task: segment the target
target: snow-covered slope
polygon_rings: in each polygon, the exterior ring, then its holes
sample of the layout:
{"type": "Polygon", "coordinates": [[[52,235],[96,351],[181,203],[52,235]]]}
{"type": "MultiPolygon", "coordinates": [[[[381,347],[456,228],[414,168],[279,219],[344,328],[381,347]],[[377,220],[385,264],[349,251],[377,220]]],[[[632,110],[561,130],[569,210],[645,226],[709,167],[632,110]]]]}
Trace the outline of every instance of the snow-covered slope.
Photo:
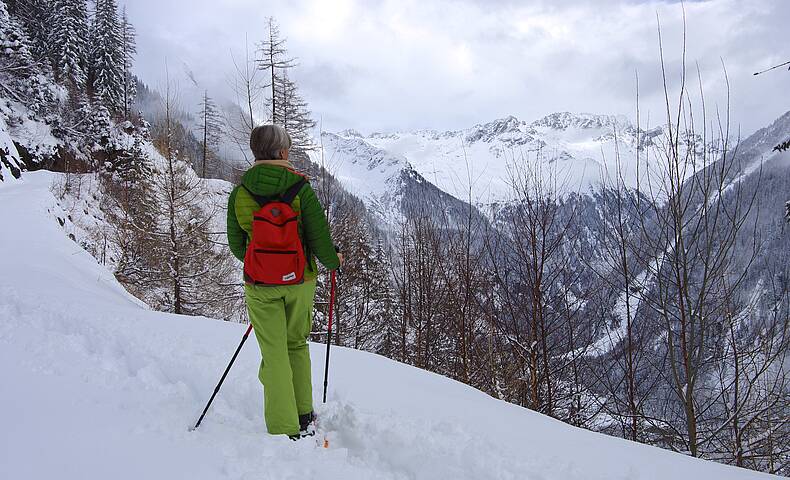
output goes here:
{"type": "MultiPolygon", "coordinates": [[[[444,191],[462,200],[469,198],[468,186],[472,186],[473,202],[480,204],[508,201],[514,161],[525,160],[545,178],[554,177],[563,192],[585,192],[616,171],[618,154],[626,183],[636,186],[637,144],[647,145],[664,132],[661,128],[639,133],[627,118],[618,116],[564,113],[552,114],[529,124],[512,116],[462,130],[442,132],[428,130],[385,134],[377,133],[366,136],[352,130],[335,134],[326,132],[323,137],[324,158],[328,165],[351,191],[370,203],[395,194],[400,171],[412,169],[444,191]]],[[[646,180],[646,167],[642,164],[640,174],[646,180]]]]}
{"type": "MultiPolygon", "coordinates": [[[[0,412],[0,478],[159,479],[171,478],[208,479],[312,478],[333,479],[450,479],[753,479],[770,477],[584,431],[495,399],[457,382],[369,354],[338,348],[333,351],[329,403],[318,408],[331,448],[318,448],[312,440],[296,442],[266,435],[262,420],[262,397],[256,374],[260,357],[253,340],[246,345],[203,426],[197,432],[187,432],[244,330],[243,325],[157,313],[146,309],[120,287],[109,272],[65,236],[55,217],[60,214],[49,189],[55,174],[34,171],[22,182],[0,188],[0,412]]],[[[323,348],[312,346],[316,388],[321,377],[323,348]]]]}
{"type": "Polygon", "coordinates": [[[27,158],[40,160],[51,159],[55,154],[58,146],[62,143],[53,136],[51,126],[34,119],[34,115],[24,106],[19,103],[0,97],[0,184],[14,181],[20,177],[25,165],[23,154],[27,154],[27,158]]]}

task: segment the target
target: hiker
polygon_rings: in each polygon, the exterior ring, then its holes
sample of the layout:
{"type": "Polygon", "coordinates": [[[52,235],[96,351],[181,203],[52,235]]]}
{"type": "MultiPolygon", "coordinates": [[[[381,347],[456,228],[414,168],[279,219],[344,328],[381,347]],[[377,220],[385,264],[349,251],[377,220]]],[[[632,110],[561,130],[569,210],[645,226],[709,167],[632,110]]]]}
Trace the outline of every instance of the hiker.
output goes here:
{"type": "Polygon", "coordinates": [[[312,327],[312,315],[318,270],[314,256],[329,270],[340,268],[342,260],[332,241],[325,213],[307,178],[297,172],[288,160],[291,138],[282,126],[264,125],[252,130],[250,146],[256,162],[243,176],[242,181],[230,194],[227,218],[228,243],[233,254],[244,263],[245,293],[248,312],[262,355],[259,377],[264,389],[264,417],[269,434],[285,434],[294,440],[314,433],[310,352],[306,342],[312,327]]]}

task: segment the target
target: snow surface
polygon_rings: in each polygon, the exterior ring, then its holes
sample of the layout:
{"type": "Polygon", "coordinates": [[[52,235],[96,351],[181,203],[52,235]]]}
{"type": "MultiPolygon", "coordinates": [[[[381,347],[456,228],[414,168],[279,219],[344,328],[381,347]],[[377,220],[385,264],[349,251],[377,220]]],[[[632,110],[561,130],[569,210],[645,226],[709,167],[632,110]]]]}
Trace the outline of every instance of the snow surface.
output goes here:
{"type": "Polygon", "coordinates": [[[319,448],[312,439],[296,442],[264,433],[261,388],[256,377],[260,353],[252,340],[246,345],[202,427],[196,432],[188,432],[245,329],[244,325],[152,312],[126,293],[109,272],[66,236],[55,218],[60,214],[49,188],[57,175],[34,171],[24,181],[0,188],[0,344],[0,479],[141,479],[145,478],[234,479],[559,479],[757,479],[771,476],[722,465],[582,430],[493,398],[460,383],[373,355],[341,348],[333,349],[328,405],[319,405],[323,346],[312,345],[316,405],[331,448],[319,448]]]}

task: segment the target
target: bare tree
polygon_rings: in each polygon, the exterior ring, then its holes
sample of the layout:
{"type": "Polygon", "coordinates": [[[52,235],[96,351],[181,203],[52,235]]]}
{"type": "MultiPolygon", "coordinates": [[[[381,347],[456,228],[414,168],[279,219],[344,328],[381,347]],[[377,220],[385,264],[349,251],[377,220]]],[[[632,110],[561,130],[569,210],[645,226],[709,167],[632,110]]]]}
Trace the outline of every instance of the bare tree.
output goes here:
{"type": "Polygon", "coordinates": [[[571,288],[580,274],[570,260],[575,234],[572,228],[575,217],[575,205],[561,196],[557,171],[541,171],[541,159],[532,164],[522,157],[511,162],[511,187],[514,198],[513,205],[500,212],[498,221],[503,233],[500,237],[488,241],[487,250],[499,297],[497,301],[503,310],[498,328],[506,340],[513,364],[506,381],[511,387],[510,400],[552,416],[564,417],[576,409],[567,403],[568,399],[578,399],[579,392],[569,386],[577,387],[568,381],[579,377],[573,374],[579,356],[569,351],[569,339],[574,338],[581,302],[575,301],[583,292],[571,288]]]}
{"type": "Polygon", "coordinates": [[[663,430],[669,447],[700,457],[705,437],[705,419],[715,398],[709,394],[708,376],[714,364],[718,330],[726,317],[727,307],[745,278],[756,252],[756,232],[752,232],[752,252],[740,263],[735,263],[734,254],[739,232],[746,228],[755,197],[741,189],[734,178],[742,167],[738,161],[737,146],[731,143],[729,124],[729,108],[725,110],[724,118],[717,117],[715,131],[709,132],[700,78],[701,133],[697,132],[692,99],[686,87],[685,45],[676,107],[672,107],[664,61],[659,25],[659,39],[666,108],[666,136],[656,152],[667,169],[650,182],[658,189],[650,191],[650,214],[641,218],[642,239],[648,253],[643,261],[653,286],[642,298],[656,320],[666,351],[666,366],[658,370],[665,375],[669,394],[658,416],[664,420],[663,430]],[[652,225],[645,218],[655,219],[652,225]],[[674,419],[682,419],[677,425],[674,419]]]}
{"type": "Polygon", "coordinates": [[[249,43],[245,36],[245,52],[243,60],[237,60],[234,55],[233,59],[235,70],[231,83],[232,88],[236,97],[236,105],[225,112],[225,123],[228,127],[231,140],[237,145],[240,154],[248,165],[252,165],[254,159],[250,158],[249,143],[250,134],[262,116],[264,105],[264,92],[268,85],[264,82],[256,65],[255,59],[251,57],[249,50],[249,43]]]}
{"type": "Polygon", "coordinates": [[[392,260],[393,274],[397,296],[402,306],[401,357],[421,368],[435,370],[440,364],[447,345],[448,332],[444,325],[442,314],[447,301],[447,293],[449,286],[445,283],[442,271],[444,267],[441,254],[441,233],[436,221],[428,211],[410,213],[402,222],[395,256],[392,260]]]}

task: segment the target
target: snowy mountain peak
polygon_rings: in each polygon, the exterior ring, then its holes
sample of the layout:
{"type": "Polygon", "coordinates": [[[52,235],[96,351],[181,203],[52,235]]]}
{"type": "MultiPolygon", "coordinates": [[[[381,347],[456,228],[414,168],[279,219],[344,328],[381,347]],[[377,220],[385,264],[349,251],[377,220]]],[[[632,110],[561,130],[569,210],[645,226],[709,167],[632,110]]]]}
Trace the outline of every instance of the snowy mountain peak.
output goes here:
{"type": "Polygon", "coordinates": [[[488,143],[494,141],[497,137],[508,134],[520,134],[525,131],[526,123],[511,115],[506,117],[502,118],[486,123],[477,125],[468,130],[465,138],[468,143],[473,143],[478,141],[482,141],[488,143]]]}
{"type": "Polygon", "coordinates": [[[354,129],[347,129],[338,133],[339,136],[349,138],[364,138],[364,136],[358,131],[354,129]]]}
{"type": "MultiPolygon", "coordinates": [[[[325,157],[333,159],[334,172],[350,190],[368,203],[381,203],[381,199],[397,194],[398,179],[404,171],[412,169],[448,194],[462,199],[470,178],[475,180],[474,196],[477,203],[486,204],[508,201],[509,195],[509,164],[517,159],[539,157],[547,165],[546,172],[568,178],[568,191],[588,191],[591,186],[600,181],[605,163],[615,158],[616,152],[629,158],[636,149],[638,134],[630,121],[623,116],[559,112],[530,123],[511,115],[464,129],[441,132],[426,130],[372,134],[365,137],[353,130],[324,135],[325,157]]],[[[633,182],[635,173],[627,170],[623,175],[633,182]]],[[[635,163],[624,161],[624,165],[635,163]]]]}
{"type": "Polygon", "coordinates": [[[547,127],[556,130],[566,130],[570,128],[585,129],[591,129],[612,128],[617,125],[618,128],[631,127],[631,122],[627,117],[620,115],[605,115],[584,113],[578,114],[567,112],[558,112],[546,116],[532,123],[530,127],[547,127]]]}

